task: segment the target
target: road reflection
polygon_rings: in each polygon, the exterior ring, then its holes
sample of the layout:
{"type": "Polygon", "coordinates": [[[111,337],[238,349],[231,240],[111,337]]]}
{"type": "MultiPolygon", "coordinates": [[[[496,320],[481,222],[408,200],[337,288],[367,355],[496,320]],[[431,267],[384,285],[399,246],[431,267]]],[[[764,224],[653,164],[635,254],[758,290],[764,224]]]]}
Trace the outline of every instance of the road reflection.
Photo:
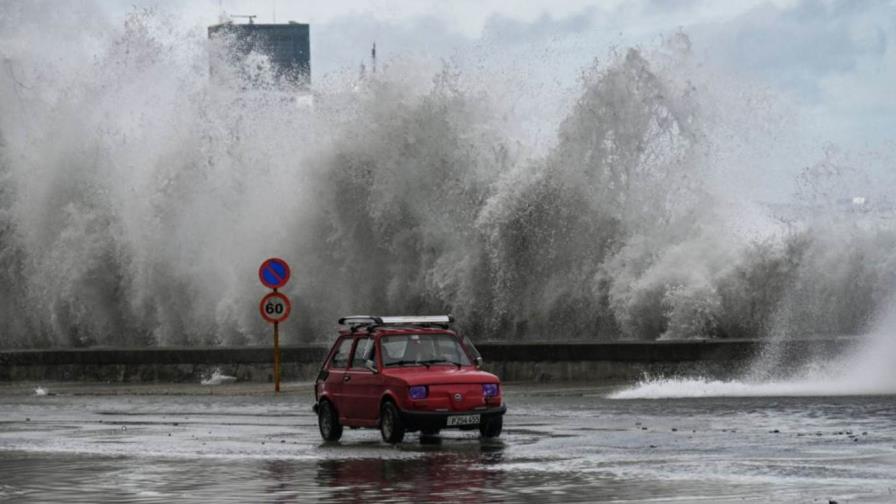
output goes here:
{"type": "Polygon", "coordinates": [[[300,485],[297,485],[297,477],[301,478],[302,467],[294,461],[282,460],[274,460],[265,463],[265,467],[267,479],[265,483],[264,493],[269,496],[273,497],[273,502],[299,502],[304,492],[300,485]]]}
{"type": "Polygon", "coordinates": [[[495,497],[496,492],[504,486],[504,472],[489,469],[489,465],[499,464],[503,459],[503,442],[462,443],[458,444],[436,437],[423,439],[420,444],[407,451],[420,452],[419,456],[403,457],[324,459],[318,462],[316,478],[319,487],[329,489],[329,498],[336,501],[354,502],[371,499],[378,500],[385,498],[411,502],[418,501],[421,496],[426,496],[430,499],[448,499],[454,502],[481,502],[495,497]]]}

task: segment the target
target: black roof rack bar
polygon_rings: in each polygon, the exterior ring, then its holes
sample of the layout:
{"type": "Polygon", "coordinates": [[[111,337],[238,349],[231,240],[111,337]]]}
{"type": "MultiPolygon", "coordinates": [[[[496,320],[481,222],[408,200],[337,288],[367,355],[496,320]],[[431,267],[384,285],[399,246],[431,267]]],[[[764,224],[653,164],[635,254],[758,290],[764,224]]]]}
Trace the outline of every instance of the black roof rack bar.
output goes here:
{"type": "Polygon", "coordinates": [[[355,315],[353,316],[349,316],[343,317],[338,320],[338,325],[355,326],[371,325],[378,324],[382,324],[380,317],[364,315],[355,315]]]}
{"type": "Polygon", "coordinates": [[[393,325],[406,326],[437,326],[447,328],[450,324],[454,322],[454,317],[450,315],[426,316],[383,316],[356,315],[339,318],[338,324],[350,327],[352,332],[361,327],[366,327],[371,328],[375,326],[393,325]]]}

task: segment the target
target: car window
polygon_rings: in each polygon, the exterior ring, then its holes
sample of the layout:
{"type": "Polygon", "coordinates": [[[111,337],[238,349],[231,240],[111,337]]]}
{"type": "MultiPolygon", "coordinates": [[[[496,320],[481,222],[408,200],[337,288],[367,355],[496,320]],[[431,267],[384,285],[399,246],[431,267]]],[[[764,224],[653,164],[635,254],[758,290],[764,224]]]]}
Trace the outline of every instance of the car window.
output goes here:
{"type": "Polygon", "coordinates": [[[381,347],[384,363],[396,361],[400,360],[405,353],[408,341],[407,338],[401,337],[399,338],[385,337],[381,339],[381,347]]]}
{"type": "Polygon", "coordinates": [[[482,356],[478,350],[474,345],[470,339],[465,335],[463,337],[463,344],[467,351],[474,359],[482,356]]]}
{"type": "Polygon", "coordinates": [[[455,336],[448,334],[412,334],[410,335],[390,335],[381,337],[381,346],[383,366],[397,365],[428,364],[443,362],[470,365],[471,361],[455,336]]]}
{"type": "Polygon", "coordinates": [[[466,359],[466,355],[462,356],[463,352],[457,342],[447,338],[440,338],[434,341],[436,348],[436,358],[444,359],[450,362],[454,362],[463,363],[466,359]]]}
{"type": "Polygon", "coordinates": [[[336,352],[333,356],[330,367],[333,368],[346,368],[348,364],[353,340],[349,336],[341,340],[336,352]]]}
{"type": "Polygon", "coordinates": [[[363,337],[358,339],[351,367],[354,368],[365,368],[365,363],[367,359],[375,360],[373,350],[374,352],[374,339],[371,337],[363,337]]]}

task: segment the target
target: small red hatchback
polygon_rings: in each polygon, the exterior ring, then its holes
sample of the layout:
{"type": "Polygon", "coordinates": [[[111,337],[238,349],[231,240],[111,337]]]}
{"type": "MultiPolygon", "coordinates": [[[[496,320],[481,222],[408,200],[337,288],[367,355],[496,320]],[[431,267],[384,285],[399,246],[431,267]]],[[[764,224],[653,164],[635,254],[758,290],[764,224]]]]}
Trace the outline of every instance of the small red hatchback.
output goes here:
{"type": "Polygon", "coordinates": [[[344,426],[379,428],[384,442],[401,443],[406,432],[420,431],[423,435],[436,435],[443,428],[478,429],[483,437],[492,438],[501,434],[505,410],[500,382],[495,375],[480,370],[481,356],[468,338],[459,336],[449,328],[454,319],[450,316],[385,317],[370,316],[350,316],[338,320],[344,327],[325,360],[315,384],[315,410],[323,439],[330,442],[340,439],[344,426]]]}

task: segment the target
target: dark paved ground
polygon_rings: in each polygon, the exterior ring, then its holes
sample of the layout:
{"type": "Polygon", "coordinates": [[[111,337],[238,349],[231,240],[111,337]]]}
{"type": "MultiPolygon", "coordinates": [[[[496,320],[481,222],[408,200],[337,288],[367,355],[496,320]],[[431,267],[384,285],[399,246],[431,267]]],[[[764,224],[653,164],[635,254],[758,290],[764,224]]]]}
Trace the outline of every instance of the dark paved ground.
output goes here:
{"type": "Polygon", "coordinates": [[[608,399],[609,389],[577,386],[506,386],[509,410],[501,440],[486,442],[471,433],[446,430],[440,438],[424,443],[412,435],[399,448],[383,444],[375,430],[347,431],[339,444],[322,444],[310,409],[309,384],[287,384],[277,397],[263,384],[142,386],[46,384],[49,395],[35,395],[33,384],[0,385],[0,499],[17,502],[176,501],[216,502],[303,501],[370,502],[481,501],[734,502],[896,502],[896,400],[893,396],[772,398],[608,399]]]}

